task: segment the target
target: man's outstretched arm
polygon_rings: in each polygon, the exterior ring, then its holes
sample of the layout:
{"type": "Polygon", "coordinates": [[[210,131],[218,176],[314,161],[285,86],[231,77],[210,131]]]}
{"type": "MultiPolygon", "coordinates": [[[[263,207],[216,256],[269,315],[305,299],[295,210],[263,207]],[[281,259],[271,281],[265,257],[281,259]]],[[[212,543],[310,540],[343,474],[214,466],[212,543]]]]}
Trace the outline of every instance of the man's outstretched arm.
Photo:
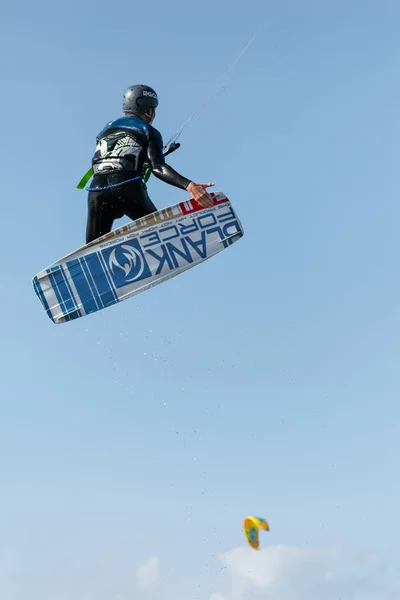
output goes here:
{"type": "Polygon", "coordinates": [[[215,185],[212,183],[197,184],[181,175],[166,163],[162,148],[162,141],[154,135],[150,137],[147,153],[150,165],[154,175],[161,180],[169,184],[188,191],[195,200],[205,207],[211,207],[213,204],[213,199],[204,188],[215,185]]]}

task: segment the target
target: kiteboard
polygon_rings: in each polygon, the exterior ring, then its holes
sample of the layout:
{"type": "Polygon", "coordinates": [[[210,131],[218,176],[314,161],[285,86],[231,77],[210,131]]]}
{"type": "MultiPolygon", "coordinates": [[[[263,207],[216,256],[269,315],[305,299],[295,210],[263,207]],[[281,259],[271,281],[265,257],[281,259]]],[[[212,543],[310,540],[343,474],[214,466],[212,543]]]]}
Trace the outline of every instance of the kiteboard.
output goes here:
{"type": "Polygon", "coordinates": [[[192,199],[166,208],[129,223],[99,238],[57,261],[33,277],[33,287],[49,318],[56,324],[72,321],[118,303],[176,276],[188,269],[194,267],[238,241],[243,235],[243,227],[228,198],[221,192],[210,193],[214,200],[213,207],[205,208],[192,199]]]}

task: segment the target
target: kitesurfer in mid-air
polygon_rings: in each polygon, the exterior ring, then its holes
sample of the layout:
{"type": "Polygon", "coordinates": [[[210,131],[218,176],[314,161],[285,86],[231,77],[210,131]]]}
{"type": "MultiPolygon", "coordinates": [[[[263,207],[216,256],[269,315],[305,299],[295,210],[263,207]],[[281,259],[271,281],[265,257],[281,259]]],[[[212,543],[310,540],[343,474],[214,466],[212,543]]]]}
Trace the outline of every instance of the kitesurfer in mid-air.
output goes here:
{"type": "Polygon", "coordinates": [[[134,85],[127,89],[123,97],[123,108],[124,116],[108,123],[98,135],[96,149],[92,162],[94,176],[89,189],[88,200],[88,214],[86,236],[86,244],[111,231],[114,220],[126,215],[133,221],[158,210],[149,197],[143,179],[143,172],[149,166],[156,177],[169,184],[188,191],[191,196],[204,207],[213,206],[213,199],[205,189],[215,184],[211,183],[197,184],[181,175],[165,162],[162,136],[152,125],[158,104],[157,93],[151,88],[144,85],[134,85]]]}

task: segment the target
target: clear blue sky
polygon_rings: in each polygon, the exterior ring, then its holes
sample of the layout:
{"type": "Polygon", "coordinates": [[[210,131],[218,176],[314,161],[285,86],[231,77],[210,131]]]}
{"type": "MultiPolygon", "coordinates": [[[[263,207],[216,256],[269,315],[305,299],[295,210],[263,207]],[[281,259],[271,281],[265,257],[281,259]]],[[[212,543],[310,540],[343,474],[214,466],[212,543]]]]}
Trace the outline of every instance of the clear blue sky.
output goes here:
{"type": "MultiPolygon", "coordinates": [[[[0,600],[207,600],[217,591],[230,599],[229,570],[218,555],[243,545],[242,520],[248,513],[266,517],[272,526],[262,545],[323,548],[340,543],[355,557],[372,552],[390,566],[375,585],[399,584],[400,425],[399,116],[400,5],[394,0],[310,1],[250,0],[242,5],[207,0],[194,4],[179,0],[145,3],[70,0],[62,3],[39,0],[34,3],[6,3],[0,20],[2,144],[1,150],[3,205],[0,424],[0,600]],[[206,263],[133,299],[77,322],[56,326],[48,320],[33,291],[30,279],[41,269],[84,243],[87,194],[74,187],[90,165],[96,135],[106,122],[120,114],[122,92],[132,83],[147,83],[157,90],[161,100],[155,124],[168,139],[182,124],[262,23],[267,25],[226,81],[225,88],[184,131],[181,148],[169,161],[181,173],[198,181],[214,181],[230,198],[243,223],[245,235],[237,244],[206,263]],[[158,557],[161,576],[154,588],[139,591],[136,570],[152,556],[158,557]]],[[[149,193],[159,208],[186,199],[188,194],[152,179],[149,193]]],[[[400,598],[400,586],[394,592],[378,592],[379,599],[400,598]]],[[[298,597],[275,594],[273,600],[298,597]]],[[[343,566],[354,577],[357,567],[343,566]]]]}

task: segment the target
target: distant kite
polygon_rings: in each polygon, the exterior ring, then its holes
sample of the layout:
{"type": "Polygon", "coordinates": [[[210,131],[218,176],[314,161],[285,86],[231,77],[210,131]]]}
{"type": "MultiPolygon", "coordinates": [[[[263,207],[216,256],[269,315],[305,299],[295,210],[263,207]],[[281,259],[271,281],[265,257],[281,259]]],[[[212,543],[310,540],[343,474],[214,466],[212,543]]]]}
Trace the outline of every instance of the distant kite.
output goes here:
{"type": "Polygon", "coordinates": [[[269,527],[268,522],[264,519],[252,516],[245,517],[243,528],[244,526],[244,531],[247,541],[252,548],[258,550],[260,549],[259,540],[259,528],[269,532],[269,527]]]}

